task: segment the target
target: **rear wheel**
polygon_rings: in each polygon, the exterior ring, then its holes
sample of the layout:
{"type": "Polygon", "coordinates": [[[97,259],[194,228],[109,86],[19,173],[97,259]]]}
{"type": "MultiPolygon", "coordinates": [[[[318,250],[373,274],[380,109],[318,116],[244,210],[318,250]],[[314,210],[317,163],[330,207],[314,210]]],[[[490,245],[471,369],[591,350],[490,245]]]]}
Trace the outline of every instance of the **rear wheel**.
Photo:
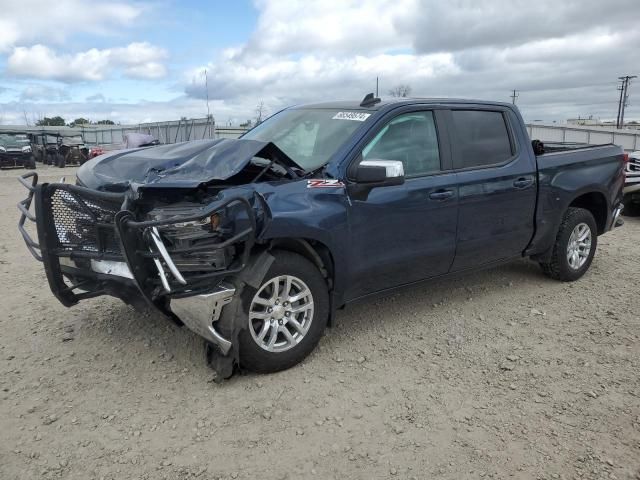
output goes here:
{"type": "Polygon", "coordinates": [[[313,263],[298,254],[285,251],[273,252],[275,260],[258,289],[247,289],[243,292],[247,315],[245,327],[239,334],[240,354],[240,363],[243,367],[256,372],[266,373],[280,371],[291,367],[302,361],[316,347],[326,326],[329,313],[329,303],[327,285],[321,273],[313,263]]]}
{"type": "Polygon", "coordinates": [[[540,263],[543,272],[549,277],[563,281],[574,281],[582,277],[589,268],[594,257],[597,245],[597,226],[593,215],[587,210],[580,208],[569,208],[564,217],[557,234],[550,261],[540,263]]]}
{"type": "Polygon", "coordinates": [[[66,165],[66,158],[60,154],[58,154],[57,157],[57,166],[60,168],[64,168],[66,165]]]}

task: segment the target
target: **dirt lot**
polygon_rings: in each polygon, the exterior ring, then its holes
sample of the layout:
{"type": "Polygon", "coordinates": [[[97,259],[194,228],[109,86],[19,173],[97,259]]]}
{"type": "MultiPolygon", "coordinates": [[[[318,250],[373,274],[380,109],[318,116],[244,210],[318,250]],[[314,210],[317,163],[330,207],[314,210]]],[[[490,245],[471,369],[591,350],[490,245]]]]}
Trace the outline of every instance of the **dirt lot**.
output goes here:
{"type": "MultiPolygon", "coordinates": [[[[327,333],[316,352],[299,367],[270,376],[241,375],[222,384],[212,383],[213,374],[204,363],[201,341],[193,334],[152,316],[138,313],[113,298],[98,298],[67,310],[49,292],[41,265],[29,256],[16,231],[17,212],[14,205],[25,194],[14,178],[22,171],[0,172],[0,285],[4,313],[0,319],[0,478],[149,479],[422,478],[640,479],[640,219],[627,219],[626,226],[600,238],[598,253],[590,272],[579,282],[564,285],[544,278],[536,265],[523,261],[460,279],[416,287],[388,297],[352,306],[339,314],[339,325],[327,333]]],[[[60,168],[40,168],[49,182],[61,177],[60,168]]],[[[71,180],[74,168],[63,170],[71,180]]]]}

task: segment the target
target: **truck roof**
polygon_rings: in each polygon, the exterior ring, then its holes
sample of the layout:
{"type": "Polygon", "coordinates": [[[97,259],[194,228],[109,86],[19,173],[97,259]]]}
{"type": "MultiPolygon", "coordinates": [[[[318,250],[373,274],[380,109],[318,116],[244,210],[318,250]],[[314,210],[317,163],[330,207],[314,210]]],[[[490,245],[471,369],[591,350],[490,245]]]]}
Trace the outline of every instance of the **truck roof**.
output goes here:
{"type": "Polygon", "coordinates": [[[300,108],[315,108],[361,110],[380,110],[395,106],[418,104],[447,105],[456,104],[483,105],[489,106],[514,107],[511,103],[492,101],[471,99],[445,98],[398,97],[400,98],[383,98],[380,102],[366,106],[361,106],[361,101],[338,101],[303,104],[290,107],[295,109],[300,108]]]}

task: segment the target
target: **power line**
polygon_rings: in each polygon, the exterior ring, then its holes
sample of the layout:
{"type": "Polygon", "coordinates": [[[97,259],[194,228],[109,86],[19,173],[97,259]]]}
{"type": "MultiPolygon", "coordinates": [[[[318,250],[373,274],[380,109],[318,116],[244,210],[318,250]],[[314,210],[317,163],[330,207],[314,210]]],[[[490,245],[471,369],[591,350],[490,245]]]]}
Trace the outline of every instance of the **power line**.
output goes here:
{"type": "Polygon", "coordinates": [[[638,77],[634,75],[632,76],[627,75],[619,77],[620,84],[617,88],[620,92],[617,120],[616,124],[617,128],[624,128],[624,119],[625,107],[628,106],[628,102],[629,94],[628,90],[631,80],[638,77]]]}
{"type": "Polygon", "coordinates": [[[512,95],[510,96],[512,99],[512,104],[516,105],[516,100],[519,96],[519,91],[514,89],[512,95]]]}

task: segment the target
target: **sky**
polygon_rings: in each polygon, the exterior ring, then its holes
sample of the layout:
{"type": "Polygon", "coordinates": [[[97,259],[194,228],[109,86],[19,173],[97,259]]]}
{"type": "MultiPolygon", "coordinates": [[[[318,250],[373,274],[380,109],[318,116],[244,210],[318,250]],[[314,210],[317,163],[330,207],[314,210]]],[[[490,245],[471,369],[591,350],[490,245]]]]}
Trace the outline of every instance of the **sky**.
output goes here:
{"type": "MultiPolygon", "coordinates": [[[[381,97],[398,85],[410,85],[412,96],[472,98],[511,102],[512,89],[518,90],[517,104],[527,121],[562,122],[571,117],[590,116],[608,121],[617,115],[619,75],[640,75],[640,0],[320,0],[132,1],[110,0],[0,0],[0,124],[31,124],[41,117],[60,115],[68,121],[81,117],[94,121],[109,119],[121,124],[206,117],[208,81],[209,110],[218,124],[237,124],[255,116],[259,103],[269,115],[289,105],[310,102],[360,98],[374,90],[378,76],[381,97]]],[[[640,78],[631,84],[626,119],[640,119],[640,78]]]]}

